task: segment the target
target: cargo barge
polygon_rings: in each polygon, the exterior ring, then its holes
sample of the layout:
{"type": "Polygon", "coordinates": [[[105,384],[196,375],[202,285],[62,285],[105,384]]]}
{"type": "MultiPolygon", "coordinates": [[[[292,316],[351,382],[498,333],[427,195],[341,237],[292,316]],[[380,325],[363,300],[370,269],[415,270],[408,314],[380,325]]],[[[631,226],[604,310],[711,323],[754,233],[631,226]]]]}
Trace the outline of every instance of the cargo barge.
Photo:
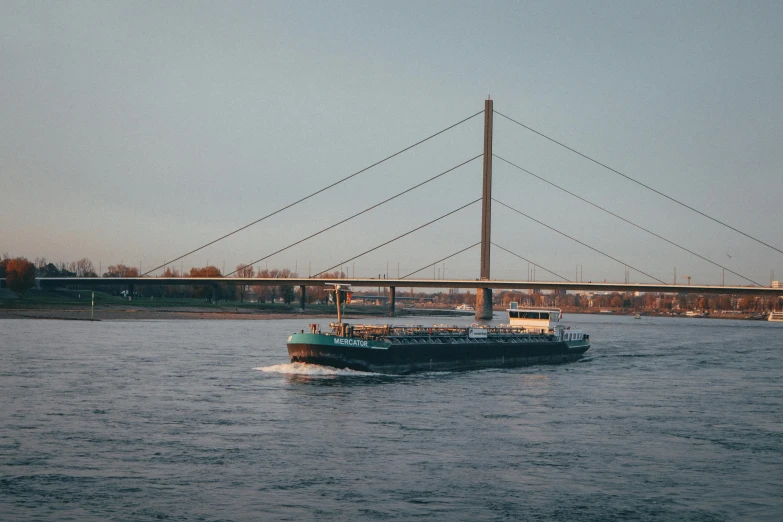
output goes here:
{"type": "Polygon", "coordinates": [[[430,326],[376,325],[355,325],[340,321],[338,292],[338,323],[330,323],[328,331],[322,331],[319,325],[311,324],[308,331],[293,334],[288,338],[287,347],[291,362],[297,362],[386,374],[404,374],[421,371],[448,371],[563,363],[577,360],[591,347],[588,334],[558,325],[561,315],[559,308],[520,308],[513,305],[507,312],[509,323],[493,326],[475,324],[469,327],[437,325],[430,326]]]}

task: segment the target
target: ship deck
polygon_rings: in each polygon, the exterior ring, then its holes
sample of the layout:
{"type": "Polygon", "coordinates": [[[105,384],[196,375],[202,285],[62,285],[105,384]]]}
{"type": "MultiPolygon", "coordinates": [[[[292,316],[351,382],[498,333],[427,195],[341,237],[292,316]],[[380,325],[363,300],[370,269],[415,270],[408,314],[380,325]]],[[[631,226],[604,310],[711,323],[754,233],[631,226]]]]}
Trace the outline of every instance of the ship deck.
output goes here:
{"type": "Polygon", "coordinates": [[[466,338],[477,341],[489,338],[496,339],[527,338],[534,337],[541,340],[547,340],[555,336],[551,334],[542,334],[534,333],[520,327],[508,326],[478,327],[469,327],[438,325],[429,326],[417,325],[412,326],[406,325],[402,326],[394,325],[351,325],[349,336],[369,340],[380,340],[385,339],[391,341],[409,339],[423,339],[466,338]],[[481,332],[482,337],[472,337],[471,332],[481,332]]]}

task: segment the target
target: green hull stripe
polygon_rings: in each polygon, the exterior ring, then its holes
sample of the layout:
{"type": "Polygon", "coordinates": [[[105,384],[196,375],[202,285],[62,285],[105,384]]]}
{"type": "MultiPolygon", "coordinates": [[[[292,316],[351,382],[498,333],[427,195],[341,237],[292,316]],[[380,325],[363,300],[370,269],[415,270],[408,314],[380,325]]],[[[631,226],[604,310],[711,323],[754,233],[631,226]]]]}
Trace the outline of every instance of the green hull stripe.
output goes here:
{"type": "Polygon", "coordinates": [[[312,344],[326,346],[336,346],[385,350],[391,346],[391,342],[374,341],[345,337],[321,334],[301,333],[291,335],[288,339],[288,344],[312,344]]]}

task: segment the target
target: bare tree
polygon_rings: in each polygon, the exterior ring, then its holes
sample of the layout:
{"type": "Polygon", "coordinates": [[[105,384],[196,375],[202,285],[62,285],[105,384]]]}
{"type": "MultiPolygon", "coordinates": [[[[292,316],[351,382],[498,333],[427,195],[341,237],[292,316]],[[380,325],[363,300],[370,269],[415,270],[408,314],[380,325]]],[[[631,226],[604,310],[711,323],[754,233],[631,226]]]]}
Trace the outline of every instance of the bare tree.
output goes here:
{"type": "Polygon", "coordinates": [[[89,259],[85,257],[75,262],[75,271],[78,277],[97,277],[97,274],[95,272],[93,263],[89,259]]]}
{"type": "MultiPolygon", "coordinates": [[[[244,278],[251,278],[255,277],[255,271],[253,265],[238,265],[236,268],[236,276],[244,278]]],[[[239,285],[238,290],[240,302],[244,302],[244,298],[248,291],[249,287],[248,285],[239,285]]]]}

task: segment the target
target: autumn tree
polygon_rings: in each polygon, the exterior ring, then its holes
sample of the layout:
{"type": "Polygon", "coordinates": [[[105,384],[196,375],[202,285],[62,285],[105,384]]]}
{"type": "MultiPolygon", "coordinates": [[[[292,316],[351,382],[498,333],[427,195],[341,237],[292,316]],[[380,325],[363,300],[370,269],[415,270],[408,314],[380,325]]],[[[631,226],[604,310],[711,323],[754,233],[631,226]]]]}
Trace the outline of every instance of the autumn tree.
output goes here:
{"type": "Polygon", "coordinates": [[[21,299],[23,293],[34,286],[35,282],[35,266],[24,257],[19,257],[11,259],[3,260],[6,284],[8,288],[14,292],[18,293],[21,299]]]}
{"type": "Polygon", "coordinates": [[[116,265],[112,265],[107,268],[107,272],[103,274],[103,277],[138,277],[139,273],[138,268],[134,267],[129,267],[121,263],[116,265]]]}
{"type": "MultiPolygon", "coordinates": [[[[219,285],[216,283],[212,285],[194,285],[193,290],[193,297],[201,297],[214,302],[224,298],[227,293],[224,285],[219,285]]],[[[200,268],[190,268],[189,277],[198,278],[222,278],[221,271],[216,267],[212,265],[200,268]]]]}
{"type": "MultiPolygon", "coordinates": [[[[310,302],[317,300],[324,302],[328,299],[328,295],[330,292],[329,288],[322,286],[310,286],[306,288],[307,301],[310,302]]],[[[345,278],[345,274],[343,272],[335,271],[334,272],[324,273],[317,277],[320,279],[338,279],[345,278]]]]}
{"type": "Polygon", "coordinates": [[[200,268],[191,268],[189,273],[189,277],[212,278],[222,277],[221,271],[216,267],[211,265],[206,267],[200,268]]]}

